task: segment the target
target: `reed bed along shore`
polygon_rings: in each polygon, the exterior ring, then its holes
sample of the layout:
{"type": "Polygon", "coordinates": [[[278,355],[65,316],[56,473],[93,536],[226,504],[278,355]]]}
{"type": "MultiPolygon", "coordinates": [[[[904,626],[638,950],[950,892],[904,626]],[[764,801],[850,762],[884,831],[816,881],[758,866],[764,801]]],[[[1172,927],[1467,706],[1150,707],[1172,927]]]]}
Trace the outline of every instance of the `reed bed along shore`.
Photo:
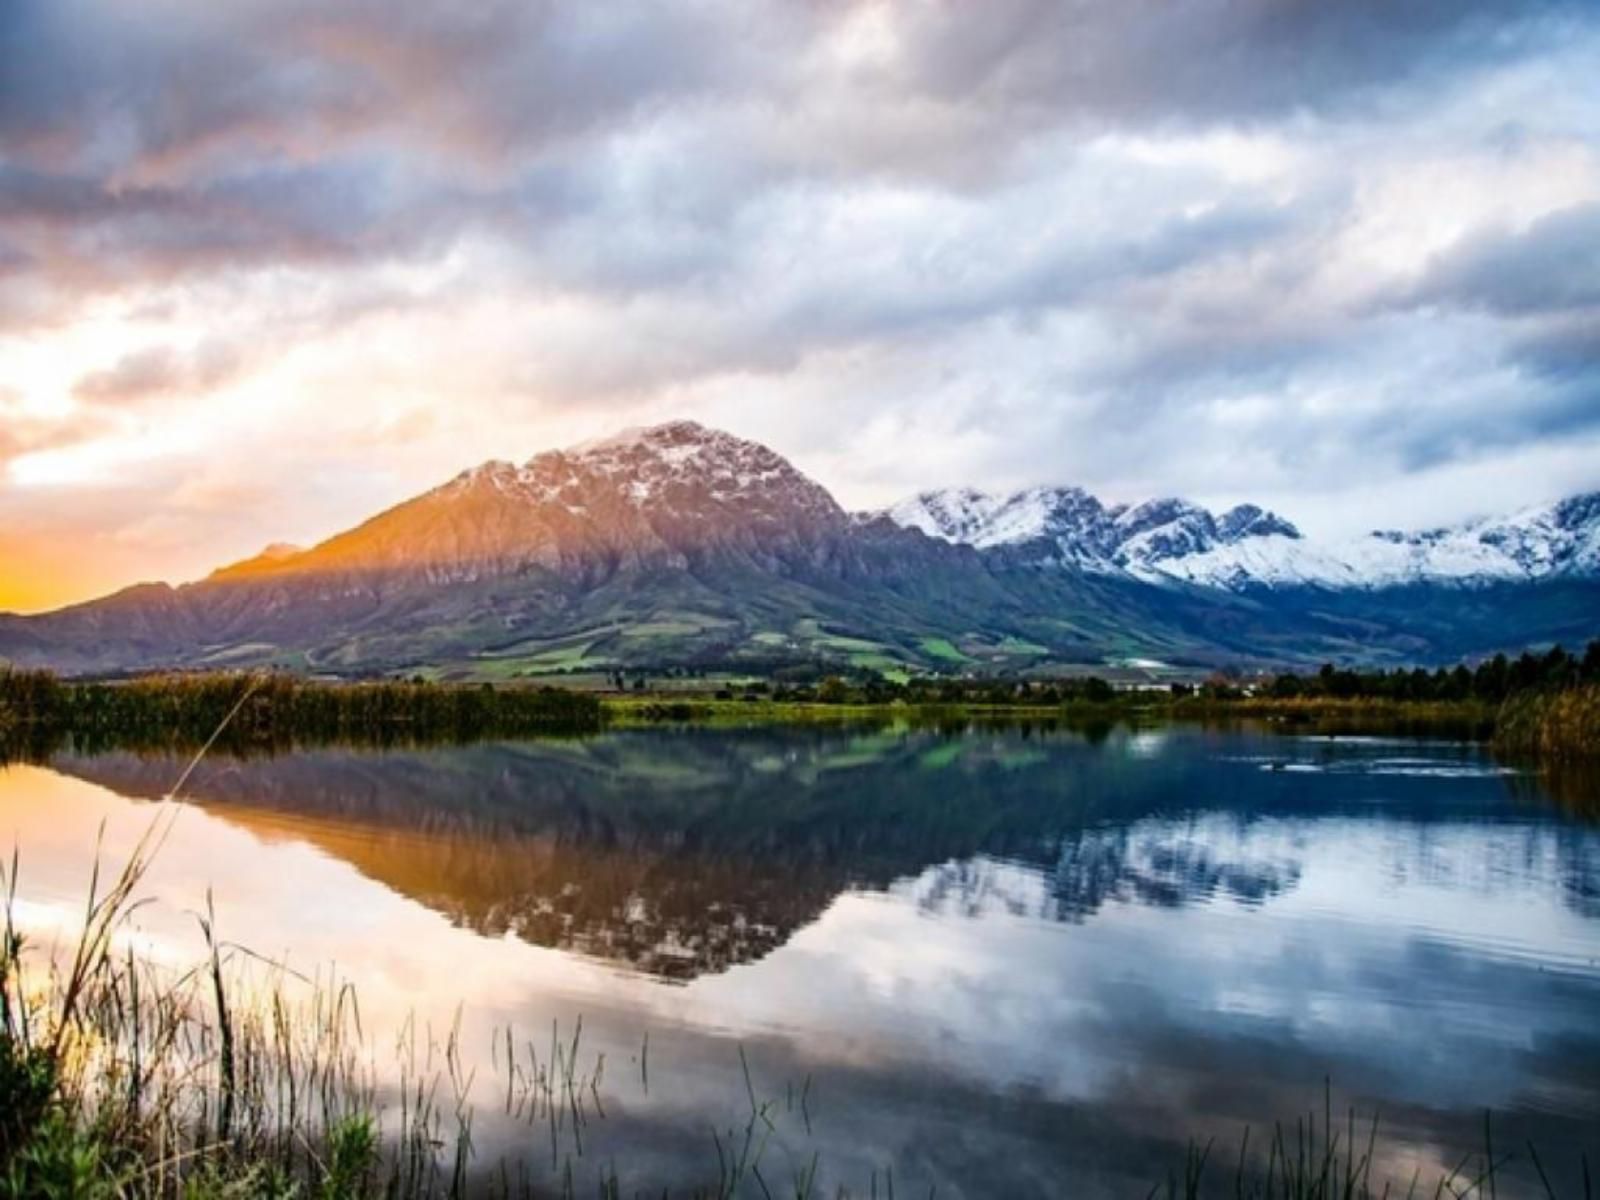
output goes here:
{"type": "MultiPolygon", "coordinates": [[[[607,1115],[606,1058],[585,1048],[581,1017],[569,1030],[552,1023],[545,1043],[497,1028],[492,1035],[492,1079],[478,1078],[481,1057],[465,1053],[460,1019],[440,1030],[409,1021],[388,1040],[365,1029],[354,988],[331,977],[304,977],[223,941],[209,907],[197,920],[204,951],[193,967],[180,971],[142,955],[127,936],[138,885],[176,810],[169,806],[119,874],[92,882],[80,938],[63,953],[32,945],[17,921],[18,856],[0,871],[0,1197],[168,1200],[500,1197],[623,1195],[615,1162],[585,1155],[588,1132],[607,1115]],[[494,1115],[524,1130],[527,1152],[515,1159],[480,1156],[474,1136],[484,1095],[494,1097],[494,1115]]],[[[683,1195],[730,1198],[758,1177],[766,1194],[779,1179],[799,1196],[812,1195],[817,1158],[787,1181],[770,1161],[782,1117],[809,1133],[806,1089],[759,1101],[741,1050],[744,1084],[729,1096],[749,1098],[745,1119],[708,1135],[704,1184],[683,1195]]],[[[636,1093],[650,1094],[648,1034],[628,1078],[636,1093]]]]}
{"type": "Polygon", "coordinates": [[[1537,759],[1563,761],[1600,760],[1600,684],[1588,684],[1580,687],[1534,691],[1511,696],[1499,712],[1494,737],[1496,748],[1508,754],[1529,756],[1537,759]]]}
{"type": "Polygon", "coordinates": [[[0,738],[35,755],[67,742],[81,750],[114,747],[191,750],[212,744],[235,754],[276,752],[307,743],[401,744],[592,732],[602,727],[605,715],[598,697],[553,688],[446,685],[421,682],[341,683],[312,682],[281,674],[221,674],[152,676],[114,683],[72,682],[45,672],[0,670],[0,738]]]}

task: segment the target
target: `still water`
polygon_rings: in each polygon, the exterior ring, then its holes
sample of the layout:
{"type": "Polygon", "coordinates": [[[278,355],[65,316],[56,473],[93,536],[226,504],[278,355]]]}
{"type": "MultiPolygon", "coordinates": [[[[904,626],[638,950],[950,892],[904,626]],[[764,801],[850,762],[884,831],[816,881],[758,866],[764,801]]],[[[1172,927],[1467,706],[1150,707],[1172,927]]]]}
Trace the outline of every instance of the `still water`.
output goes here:
{"type": "MultiPolygon", "coordinates": [[[[1486,1106],[1505,1147],[1533,1138],[1557,1183],[1576,1184],[1580,1150],[1600,1151],[1600,835],[1587,794],[1550,790],[1466,744],[1403,739],[1302,737],[1182,728],[1103,732],[766,729],[620,732],[582,740],[377,752],[336,749],[205,763],[146,884],[138,934],[150,952],[186,965],[203,954],[195,917],[212,888],[222,936],[265,957],[354,982],[369,1035],[457,1027],[476,1080],[475,1161],[485,1171],[505,1157],[550,1173],[552,1148],[496,1100],[491,1043],[508,1029],[532,1041],[583,1022],[584,1059],[604,1054],[603,1115],[559,1154],[585,1192],[614,1164],[625,1193],[700,1185],[717,1176],[717,1141],[746,1124],[750,1090],[776,1102],[765,1177],[786,1183],[816,1159],[819,1195],[841,1185],[911,1196],[1144,1195],[1208,1138],[1223,1146],[1325,1103],[1380,1113],[1378,1178],[1431,1180],[1480,1143],[1486,1106]]],[[[97,835],[106,861],[120,862],[183,766],[172,759],[118,753],[0,769],[0,838],[21,844],[21,918],[38,933],[78,922],[97,835]]]]}

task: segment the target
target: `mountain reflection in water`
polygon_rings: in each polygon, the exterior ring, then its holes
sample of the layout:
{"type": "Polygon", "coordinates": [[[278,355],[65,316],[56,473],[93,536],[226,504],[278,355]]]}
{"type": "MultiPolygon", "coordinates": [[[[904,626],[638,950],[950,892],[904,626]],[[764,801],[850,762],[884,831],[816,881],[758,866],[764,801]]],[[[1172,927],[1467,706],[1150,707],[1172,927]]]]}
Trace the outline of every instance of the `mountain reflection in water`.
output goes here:
{"type": "MultiPolygon", "coordinates": [[[[1081,922],[1112,902],[1172,907],[1224,898],[1252,906],[1294,888],[1302,871],[1294,846],[1266,846],[1250,829],[1267,818],[1361,816],[1370,803],[1333,776],[1383,779],[1382,818],[1430,823],[1502,817],[1484,803],[1508,796],[1502,772],[1466,746],[1410,758],[1392,746],[1348,739],[1268,743],[1253,757],[1216,753],[1218,735],[1135,733],[1109,749],[1072,736],[882,730],[843,736],[834,730],[695,730],[622,733],[593,739],[369,753],[331,748],[277,758],[204,761],[186,787],[192,800],[243,826],[307,840],[471,930],[617,961],[662,978],[684,980],[764,957],[850,888],[878,889],[931,868],[926,902],[946,912],[976,911],[982,889],[967,860],[1001,859],[1038,871],[1044,893],[1029,902],[1037,918],[1081,922]],[[1464,782],[1441,798],[1434,782],[1443,776],[1464,782]]],[[[160,757],[113,754],[56,760],[57,768],[135,798],[164,796],[180,763],[160,757]]],[[[1591,911],[1600,892],[1600,872],[1576,836],[1556,840],[1561,876],[1572,904],[1591,911]]]]}
{"type": "MultiPolygon", "coordinates": [[[[464,1000],[464,1045],[487,1047],[493,1027],[537,1028],[583,1015],[585,1044],[606,1052],[619,1080],[594,1152],[621,1165],[625,1193],[704,1185],[713,1123],[733,1120],[744,1097],[736,1039],[764,1096],[814,1080],[816,1134],[822,1195],[892,1164],[901,1190],[944,1197],[1035,1194],[1141,1195],[1181,1161],[1188,1138],[1229,1142],[1322,1103],[1322,1088],[1383,1117],[1382,1166],[1399,1184],[1476,1146],[1487,1106],[1507,1147],[1532,1138],[1567,1183],[1600,1120],[1600,841],[1591,789],[1570,774],[1556,787],[1460,744],[1182,728],[1103,732],[786,729],[625,731],[582,740],[364,753],[336,748],[202,764],[186,791],[205,812],[178,826],[156,881],[178,930],[213,881],[232,935],[261,950],[350,968],[373,1020],[416,1006],[441,1023],[464,1000]],[[623,1085],[647,1028],[654,1089],[646,1102],[623,1085]]],[[[114,753],[0,773],[0,816],[24,831],[24,882],[45,874],[49,901],[68,902],[101,819],[130,839],[152,800],[168,791],[179,762],[114,753]]],[[[527,1133],[497,1126],[492,1099],[473,1132],[486,1168],[527,1133]]]]}

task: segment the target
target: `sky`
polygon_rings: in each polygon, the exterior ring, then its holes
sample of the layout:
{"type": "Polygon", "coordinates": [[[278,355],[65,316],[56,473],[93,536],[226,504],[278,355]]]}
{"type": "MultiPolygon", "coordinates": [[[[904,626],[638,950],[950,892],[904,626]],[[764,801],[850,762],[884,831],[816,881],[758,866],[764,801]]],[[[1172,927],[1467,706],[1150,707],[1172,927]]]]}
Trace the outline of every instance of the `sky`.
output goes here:
{"type": "Polygon", "coordinates": [[[1314,535],[1441,523],[1600,488],[1600,7],[1591,0],[902,0],[607,0],[406,0],[8,0],[0,6],[0,609],[41,610],[144,579],[191,579],[276,541],[313,542],[487,458],[516,459],[639,423],[687,417],[768,443],[855,507],[877,507],[927,487],[1074,483],[1115,501],[1163,495],[1271,505],[1314,535]]]}

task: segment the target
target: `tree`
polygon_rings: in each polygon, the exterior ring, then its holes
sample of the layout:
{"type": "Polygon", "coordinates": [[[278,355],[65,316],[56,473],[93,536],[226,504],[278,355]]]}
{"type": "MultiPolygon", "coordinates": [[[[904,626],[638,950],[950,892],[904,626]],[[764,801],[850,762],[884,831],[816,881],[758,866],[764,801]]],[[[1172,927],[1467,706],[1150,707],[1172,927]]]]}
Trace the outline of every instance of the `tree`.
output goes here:
{"type": "Polygon", "coordinates": [[[1115,698],[1115,690],[1107,681],[1097,676],[1092,676],[1084,681],[1084,698],[1088,701],[1094,703],[1107,703],[1115,698]]]}
{"type": "Polygon", "coordinates": [[[829,676],[821,682],[817,690],[817,698],[820,702],[830,704],[842,704],[850,699],[850,690],[844,680],[837,676],[829,676]]]}

